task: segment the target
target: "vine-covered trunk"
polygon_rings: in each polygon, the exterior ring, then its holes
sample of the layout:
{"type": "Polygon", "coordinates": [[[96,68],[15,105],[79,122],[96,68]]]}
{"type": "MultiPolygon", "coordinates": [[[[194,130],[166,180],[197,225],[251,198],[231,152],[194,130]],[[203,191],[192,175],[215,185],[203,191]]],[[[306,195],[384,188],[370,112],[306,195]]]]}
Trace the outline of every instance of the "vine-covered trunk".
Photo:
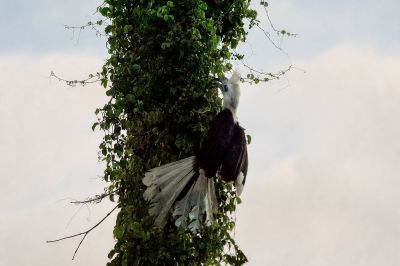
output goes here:
{"type": "Polygon", "coordinates": [[[229,215],[234,210],[238,200],[230,185],[217,182],[216,188],[219,205],[219,211],[213,224],[204,227],[196,234],[176,227],[171,219],[163,229],[153,228],[153,218],[148,213],[148,204],[143,198],[144,187],[141,181],[146,171],[156,166],[193,155],[198,147],[208,128],[209,123],[220,109],[221,102],[218,96],[214,79],[231,69],[230,60],[234,59],[232,51],[245,37],[243,18],[254,20],[256,13],[248,8],[250,0],[177,0],[173,1],[159,0],[106,0],[98,10],[110,23],[107,27],[109,58],[103,67],[102,82],[111,100],[103,107],[97,110],[100,128],[105,131],[105,137],[100,146],[102,157],[106,164],[104,178],[109,184],[108,191],[118,191],[116,200],[120,209],[114,230],[115,246],[109,255],[111,265],[240,265],[246,262],[246,258],[230,235],[235,223],[229,215]]]}

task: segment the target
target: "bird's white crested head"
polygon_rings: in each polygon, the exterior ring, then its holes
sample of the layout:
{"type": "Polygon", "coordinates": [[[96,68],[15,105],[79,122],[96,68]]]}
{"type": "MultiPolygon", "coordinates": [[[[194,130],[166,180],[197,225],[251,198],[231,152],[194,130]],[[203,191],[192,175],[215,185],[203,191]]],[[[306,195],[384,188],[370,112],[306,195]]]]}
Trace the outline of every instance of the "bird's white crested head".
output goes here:
{"type": "Polygon", "coordinates": [[[221,89],[220,87],[223,97],[223,108],[226,109],[230,109],[235,117],[236,117],[236,111],[239,103],[240,93],[240,85],[239,87],[240,79],[240,74],[235,70],[232,75],[230,79],[228,79],[224,77],[221,81],[221,89]]]}

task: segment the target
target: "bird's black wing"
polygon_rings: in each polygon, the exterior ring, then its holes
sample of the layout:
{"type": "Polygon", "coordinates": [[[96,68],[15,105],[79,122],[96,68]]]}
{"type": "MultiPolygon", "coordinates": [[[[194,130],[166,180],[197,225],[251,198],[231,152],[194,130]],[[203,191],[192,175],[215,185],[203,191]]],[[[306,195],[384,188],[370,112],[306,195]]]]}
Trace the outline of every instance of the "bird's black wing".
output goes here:
{"type": "Polygon", "coordinates": [[[236,124],[234,128],[234,134],[231,141],[230,145],[230,149],[227,151],[226,155],[223,160],[221,168],[221,176],[222,180],[227,181],[227,182],[236,180],[241,171],[244,177],[243,184],[244,184],[246,177],[247,173],[248,161],[247,148],[247,144],[244,129],[237,124],[236,124]]]}
{"type": "Polygon", "coordinates": [[[209,130],[206,137],[203,141],[201,145],[200,149],[196,157],[197,165],[205,171],[207,177],[211,177],[215,176],[216,172],[220,167],[225,156],[230,146],[231,141],[234,133],[235,123],[232,113],[229,109],[223,109],[212,121],[209,130]]]}

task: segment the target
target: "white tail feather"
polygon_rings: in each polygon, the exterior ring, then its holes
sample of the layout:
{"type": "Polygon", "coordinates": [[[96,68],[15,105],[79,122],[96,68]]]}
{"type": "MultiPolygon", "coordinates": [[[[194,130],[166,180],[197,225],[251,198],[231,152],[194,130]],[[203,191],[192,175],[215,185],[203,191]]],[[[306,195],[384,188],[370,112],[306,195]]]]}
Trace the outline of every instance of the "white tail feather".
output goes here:
{"type": "Polygon", "coordinates": [[[164,165],[150,170],[143,179],[143,183],[148,187],[144,194],[144,198],[151,202],[149,213],[155,217],[155,225],[162,228],[165,224],[168,213],[172,211],[173,216],[176,220],[174,225],[186,228],[187,227],[193,232],[198,230],[203,219],[204,212],[206,215],[205,223],[210,224],[213,220],[213,213],[217,213],[217,201],[215,193],[214,180],[205,176],[204,171],[200,169],[198,178],[192,185],[184,197],[178,201],[175,201],[184,188],[195,174],[193,168],[195,157],[193,156],[182,160],[164,165]]]}
{"type": "Polygon", "coordinates": [[[207,221],[206,219],[207,224],[208,224],[212,223],[213,219],[213,213],[217,213],[218,209],[214,183],[214,179],[212,178],[208,178],[207,183],[206,202],[206,207],[207,221]]]}
{"type": "Polygon", "coordinates": [[[175,201],[185,186],[190,180],[194,173],[193,169],[194,157],[189,157],[179,161],[151,169],[145,176],[142,181],[147,187],[148,187],[144,193],[144,198],[152,203],[149,212],[152,215],[156,217],[155,221],[155,225],[162,228],[165,224],[167,215],[175,201]]]}
{"type": "Polygon", "coordinates": [[[196,231],[200,226],[200,224],[202,219],[202,215],[205,211],[205,203],[207,187],[207,178],[204,174],[204,171],[200,170],[200,174],[194,185],[192,193],[190,194],[189,201],[191,207],[192,207],[190,212],[188,216],[189,216],[189,222],[190,222],[188,226],[191,231],[196,231]]]}
{"type": "Polygon", "coordinates": [[[206,215],[205,220],[206,224],[210,224],[213,220],[213,213],[216,213],[217,209],[214,182],[212,178],[207,178],[204,173],[204,171],[200,169],[199,176],[186,195],[179,201],[174,205],[174,210],[173,215],[176,219],[175,226],[187,227],[194,232],[198,230],[203,220],[204,212],[206,215]]]}

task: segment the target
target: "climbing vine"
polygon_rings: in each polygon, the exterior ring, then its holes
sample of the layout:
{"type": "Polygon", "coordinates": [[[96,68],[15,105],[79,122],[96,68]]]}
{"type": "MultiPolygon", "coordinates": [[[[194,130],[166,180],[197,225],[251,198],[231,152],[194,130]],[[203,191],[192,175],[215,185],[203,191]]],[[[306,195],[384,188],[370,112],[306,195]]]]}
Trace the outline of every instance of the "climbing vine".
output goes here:
{"type": "MultiPolygon", "coordinates": [[[[146,171],[160,165],[193,155],[208,129],[208,125],[221,108],[221,101],[218,96],[216,79],[232,69],[232,61],[244,59],[236,50],[237,46],[246,40],[247,30],[255,26],[260,27],[256,11],[250,8],[250,0],[107,0],[97,9],[104,19],[79,27],[66,26],[66,29],[81,30],[87,27],[93,28],[99,34],[98,26],[104,26],[109,56],[100,72],[82,81],[67,81],[52,73],[53,77],[70,85],[83,84],[100,81],[110,99],[103,107],[96,110],[98,121],[92,126],[105,132],[100,147],[100,159],[105,162],[104,179],[108,184],[104,193],[86,201],[74,202],[80,204],[98,202],[107,197],[116,203],[119,211],[113,233],[117,243],[108,255],[111,265],[242,265],[248,260],[236,243],[231,234],[235,224],[232,214],[240,200],[232,189],[232,185],[216,181],[216,191],[219,205],[215,220],[210,226],[204,226],[195,234],[188,230],[176,227],[171,217],[164,229],[153,228],[153,218],[148,213],[149,204],[143,198],[144,186],[141,181],[146,171]]],[[[255,82],[268,81],[285,74],[291,67],[276,74],[265,73],[245,65],[250,72],[241,81],[255,82]]],[[[75,253],[84,239],[94,227],[82,233],[48,242],[84,235],[75,253]]],[[[279,31],[274,28],[279,34],[291,36],[287,31],[279,31]]],[[[260,5],[267,7],[267,2],[261,1],[260,5]]]]}
{"type": "Polygon", "coordinates": [[[98,11],[111,22],[105,29],[108,39],[108,51],[110,56],[103,68],[101,81],[110,100],[104,107],[97,110],[99,121],[94,125],[104,131],[105,135],[100,147],[102,158],[106,163],[104,178],[109,184],[108,191],[116,191],[119,210],[114,230],[115,246],[109,253],[110,265],[242,265],[248,260],[230,235],[235,223],[230,215],[235,209],[237,199],[230,185],[218,183],[219,213],[211,226],[205,226],[195,235],[189,231],[176,227],[171,220],[163,230],[152,227],[153,217],[148,215],[148,203],[142,198],[144,187],[141,182],[145,171],[159,165],[193,155],[208,128],[209,123],[220,109],[221,103],[217,93],[215,78],[232,69],[233,50],[246,36],[243,19],[255,20],[257,13],[249,8],[249,1],[238,0],[220,1],[187,0],[167,1],[106,0],[98,11]]]}

